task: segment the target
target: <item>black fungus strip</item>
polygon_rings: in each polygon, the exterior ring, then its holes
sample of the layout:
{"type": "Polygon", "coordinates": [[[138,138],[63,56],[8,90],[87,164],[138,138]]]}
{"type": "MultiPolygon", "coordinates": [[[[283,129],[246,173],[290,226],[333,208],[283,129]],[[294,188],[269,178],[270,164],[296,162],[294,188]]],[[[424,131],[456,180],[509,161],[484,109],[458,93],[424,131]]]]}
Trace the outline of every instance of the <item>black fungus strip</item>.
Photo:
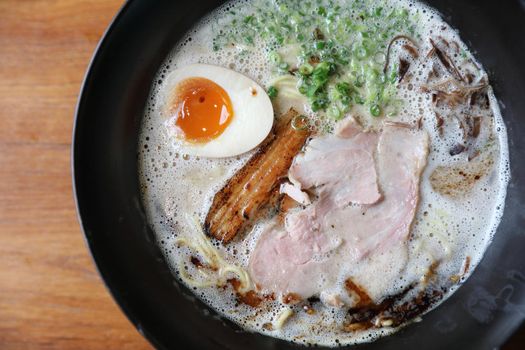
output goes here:
{"type": "Polygon", "coordinates": [[[399,84],[403,79],[408,71],[410,66],[410,64],[407,60],[401,59],[399,59],[399,63],[398,74],[399,78],[398,79],[399,84]]]}
{"type": "Polygon", "coordinates": [[[408,41],[412,43],[417,49],[418,47],[418,46],[413,39],[405,35],[396,35],[390,42],[388,46],[387,51],[383,73],[386,74],[389,65],[390,55],[391,48],[393,44],[394,43],[399,40],[403,39],[408,41]]]}
{"type": "Polygon", "coordinates": [[[460,144],[458,143],[449,150],[449,154],[452,156],[458,155],[459,154],[465,151],[466,147],[462,144],[460,144]]]}
{"type": "Polygon", "coordinates": [[[437,47],[434,41],[430,38],[430,42],[433,48],[433,51],[437,56],[440,61],[447,70],[460,81],[465,82],[464,78],[459,71],[454,63],[446,53],[437,47]]]}

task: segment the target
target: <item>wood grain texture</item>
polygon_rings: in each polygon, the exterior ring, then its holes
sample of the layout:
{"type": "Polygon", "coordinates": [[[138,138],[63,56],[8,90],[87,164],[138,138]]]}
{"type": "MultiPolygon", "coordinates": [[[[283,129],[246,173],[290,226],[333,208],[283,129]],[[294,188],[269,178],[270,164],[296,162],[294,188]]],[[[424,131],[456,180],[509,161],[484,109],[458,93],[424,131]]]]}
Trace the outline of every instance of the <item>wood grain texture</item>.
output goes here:
{"type": "Polygon", "coordinates": [[[75,104],[82,80],[90,58],[97,43],[105,29],[122,4],[122,0],[75,1],[71,0],[38,1],[34,0],[0,0],[0,349],[147,349],[152,348],[128,321],[107,292],[90,258],[77,221],[72,192],[70,165],[70,148],[75,104]]]}

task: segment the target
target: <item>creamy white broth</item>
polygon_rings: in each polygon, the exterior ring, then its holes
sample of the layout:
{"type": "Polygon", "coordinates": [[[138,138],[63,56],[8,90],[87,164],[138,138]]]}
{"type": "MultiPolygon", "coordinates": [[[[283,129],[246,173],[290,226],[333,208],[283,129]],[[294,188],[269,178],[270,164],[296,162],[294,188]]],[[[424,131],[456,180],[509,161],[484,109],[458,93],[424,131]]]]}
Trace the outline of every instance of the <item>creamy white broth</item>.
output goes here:
{"type": "MultiPolygon", "coordinates": [[[[407,286],[422,279],[434,262],[439,261],[436,273],[440,282],[448,288],[444,300],[457,289],[458,284],[450,283],[451,276],[458,276],[460,284],[466,279],[478,263],[491,240],[502,214],[508,176],[508,154],[506,132],[496,99],[489,88],[492,125],[486,128],[493,133],[492,148],[494,163],[490,172],[475,183],[473,189],[463,196],[453,197],[438,193],[430,184],[430,177],[437,167],[454,165],[465,161],[465,154],[451,156],[449,152],[456,139],[457,130],[449,126],[442,137],[437,126],[431,94],[422,93],[418,87],[422,85],[431,67],[424,63],[411,65],[411,84],[400,84],[397,96],[404,102],[397,116],[371,117],[364,107],[355,105],[349,113],[358,116],[363,126],[378,129],[384,120],[416,124],[421,117],[422,128],[430,135],[431,145],[426,167],[421,177],[419,203],[406,251],[396,249],[366,258],[345,271],[339,271],[333,289],[342,293],[344,286],[343,276],[351,275],[354,281],[360,284],[375,302],[397,293],[407,286]],[[400,266],[403,254],[407,254],[408,262],[400,266]],[[465,267],[467,259],[469,267],[465,275],[460,276],[465,267]]],[[[202,223],[215,194],[238,169],[247,161],[254,151],[237,157],[222,159],[208,159],[185,156],[169,138],[164,126],[163,103],[166,94],[165,79],[172,70],[194,63],[216,64],[243,73],[265,87],[273,85],[278,76],[268,61],[268,51],[264,43],[257,43],[248,50],[236,47],[213,50],[212,41],[218,26],[225,23],[226,13],[232,10],[245,11],[251,2],[233,2],[223,6],[204,19],[173,50],[160,70],[152,88],[151,98],[143,119],[139,148],[139,169],[144,207],[150,224],[173,272],[178,277],[180,266],[186,266],[190,275],[197,272],[188,261],[196,252],[175,243],[182,237],[191,238],[196,229],[187,222],[187,216],[196,215],[202,223]]],[[[334,308],[318,302],[312,304],[315,314],[305,313],[301,306],[290,307],[281,303],[279,297],[274,301],[268,301],[255,308],[239,303],[232,288],[228,285],[223,288],[212,287],[190,288],[206,303],[223,315],[249,330],[296,342],[334,346],[370,341],[380,336],[394,332],[397,328],[385,327],[353,332],[342,331],[341,327],[347,314],[347,308],[334,308]],[[280,316],[290,308],[293,313],[280,329],[268,325],[276,325],[280,316]]],[[[420,52],[425,54],[432,48],[426,38],[440,35],[450,42],[456,41],[469,58],[471,55],[457,33],[431,9],[419,3],[406,1],[390,1],[383,7],[406,8],[412,14],[417,13],[419,17],[417,32],[420,37],[420,52]]],[[[214,240],[209,239],[227,262],[245,268],[261,232],[274,219],[271,215],[257,223],[252,230],[225,246],[214,240]]],[[[334,123],[320,113],[313,113],[305,98],[279,94],[273,103],[277,116],[293,106],[309,116],[314,122],[317,117],[323,133],[334,123]]],[[[264,6],[264,0],[256,0],[257,6],[264,6]]],[[[352,3],[340,0],[340,7],[352,3]]],[[[487,141],[481,133],[478,142],[487,141]]]]}

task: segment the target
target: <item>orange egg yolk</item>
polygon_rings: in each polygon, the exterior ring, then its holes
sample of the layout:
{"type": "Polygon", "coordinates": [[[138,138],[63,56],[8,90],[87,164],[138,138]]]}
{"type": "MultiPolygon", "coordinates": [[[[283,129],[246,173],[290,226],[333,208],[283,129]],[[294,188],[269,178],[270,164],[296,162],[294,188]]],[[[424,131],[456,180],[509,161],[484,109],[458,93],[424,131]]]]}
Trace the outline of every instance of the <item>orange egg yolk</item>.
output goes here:
{"type": "Polygon", "coordinates": [[[199,143],[206,142],[218,136],[224,131],[231,121],[233,117],[233,110],[231,101],[226,91],[220,86],[214,82],[208,79],[199,77],[192,77],[181,81],[177,86],[172,101],[170,111],[177,114],[176,124],[179,129],[184,133],[184,137],[187,141],[199,143]]]}

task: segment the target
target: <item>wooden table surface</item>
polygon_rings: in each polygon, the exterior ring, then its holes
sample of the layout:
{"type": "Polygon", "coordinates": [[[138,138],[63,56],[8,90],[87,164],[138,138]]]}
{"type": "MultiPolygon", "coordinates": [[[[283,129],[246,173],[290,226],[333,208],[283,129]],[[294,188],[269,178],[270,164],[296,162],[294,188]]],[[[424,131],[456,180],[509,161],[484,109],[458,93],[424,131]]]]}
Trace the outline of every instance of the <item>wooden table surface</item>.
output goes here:
{"type": "Polygon", "coordinates": [[[0,349],[143,349],[151,347],[124,316],[105,288],[95,268],[84,242],[76,216],[73,197],[70,164],[70,148],[75,104],[83,77],[93,51],[105,29],[122,4],[122,0],[0,0],[0,349]]]}
{"type": "MultiPolygon", "coordinates": [[[[0,349],[146,349],[151,347],[124,316],[105,288],[88,253],[77,221],[72,192],[70,161],[70,150],[74,110],[82,79],[93,51],[104,30],[121,5],[123,0],[0,0],[0,349]]],[[[523,335],[515,338],[515,350],[524,342],[523,335]]]]}

